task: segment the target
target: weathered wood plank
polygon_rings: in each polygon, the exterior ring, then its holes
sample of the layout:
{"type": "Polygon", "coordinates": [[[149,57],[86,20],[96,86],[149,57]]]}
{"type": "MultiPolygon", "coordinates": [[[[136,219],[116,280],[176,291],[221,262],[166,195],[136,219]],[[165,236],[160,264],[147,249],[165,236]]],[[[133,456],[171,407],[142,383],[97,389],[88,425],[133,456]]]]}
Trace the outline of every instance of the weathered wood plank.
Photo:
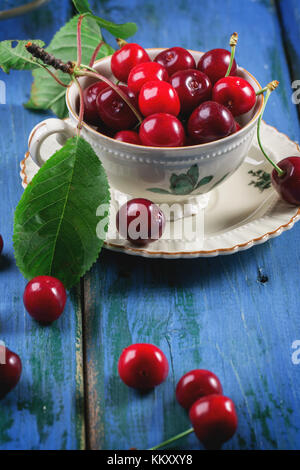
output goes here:
{"type": "MultiPolygon", "coordinates": [[[[175,402],[174,388],[181,375],[191,368],[200,367],[211,369],[219,375],[223,383],[225,393],[233,398],[238,408],[239,424],[238,434],[224,447],[228,449],[298,449],[300,444],[299,419],[299,368],[291,363],[292,343],[300,334],[297,293],[299,288],[300,227],[296,226],[292,231],[266,244],[232,256],[209,259],[165,261],[141,259],[104,251],[97,265],[85,279],[85,322],[90,444],[91,448],[120,449],[149,447],[189,426],[186,414],[175,402]],[[134,342],[153,342],[164,350],[171,364],[170,375],[166,382],[149,394],[141,396],[120,382],[117,371],[117,361],[122,348],[134,342]],[[267,283],[260,282],[259,269],[269,278],[267,283]]],[[[280,35],[280,27],[273,1],[245,1],[222,0],[196,2],[191,0],[170,2],[163,0],[159,2],[130,0],[125,3],[114,0],[91,3],[98,14],[117,22],[136,21],[140,28],[134,40],[147,47],[179,45],[193,49],[205,50],[225,46],[231,33],[236,30],[240,33],[237,61],[254,74],[263,85],[276,77],[281,83],[280,89],[272,97],[266,115],[266,120],[294,139],[299,139],[299,126],[296,109],[291,101],[290,77],[280,35]]],[[[178,443],[177,448],[192,449],[200,446],[192,435],[178,443]]]]}
{"type": "Polygon", "coordinates": [[[300,3],[296,0],[285,0],[287,1],[278,0],[277,4],[283,31],[283,37],[284,43],[292,78],[293,80],[292,87],[295,92],[294,97],[300,113],[300,54],[299,50],[300,36],[300,3]]]}
{"type": "MultiPolygon", "coordinates": [[[[81,323],[80,290],[74,289],[70,295],[63,315],[52,327],[41,327],[31,319],[24,309],[22,298],[25,282],[15,265],[12,244],[13,218],[14,210],[22,193],[19,175],[19,165],[26,149],[28,135],[35,124],[45,118],[45,113],[35,113],[25,110],[22,105],[29,97],[31,78],[30,73],[17,72],[6,75],[0,71],[0,79],[6,83],[7,95],[7,103],[0,106],[0,184],[2,195],[0,210],[0,231],[4,239],[5,246],[3,255],[0,260],[0,337],[8,347],[20,354],[23,364],[23,372],[20,385],[0,403],[0,449],[76,449],[85,447],[84,424],[81,323]]],[[[71,7],[69,3],[52,0],[48,5],[25,16],[0,22],[0,40],[16,38],[40,37],[48,42],[56,31],[70,17],[71,7]]]]}

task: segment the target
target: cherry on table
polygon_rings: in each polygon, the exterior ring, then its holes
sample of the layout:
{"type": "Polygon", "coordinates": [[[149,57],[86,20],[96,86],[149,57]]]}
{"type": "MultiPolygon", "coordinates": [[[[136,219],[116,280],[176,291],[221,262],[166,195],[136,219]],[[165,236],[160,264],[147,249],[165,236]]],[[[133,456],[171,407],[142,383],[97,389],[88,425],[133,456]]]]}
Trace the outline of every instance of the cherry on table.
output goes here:
{"type": "Polygon", "coordinates": [[[4,245],[2,236],[0,234],[0,255],[1,255],[3,248],[4,245]]]}
{"type": "Polygon", "coordinates": [[[178,95],[176,91],[170,83],[164,81],[160,81],[156,80],[147,82],[143,85],[140,91],[138,101],[140,110],[144,116],[148,116],[159,112],[171,114],[175,116],[179,115],[180,107],[180,103],[178,95]]]}
{"type": "Polygon", "coordinates": [[[135,43],[126,43],[119,50],[115,51],[111,58],[111,68],[112,72],[116,78],[122,82],[127,82],[128,77],[130,72],[133,67],[141,63],[150,62],[150,58],[144,48],[139,45],[135,43]]]}
{"type": "Polygon", "coordinates": [[[186,409],[189,409],[198,399],[208,395],[215,394],[223,394],[222,386],[218,377],[212,372],[207,370],[201,369],[194,369],[182,376],[177,385],[176,390],[176,398],[180,405],[186,409]]]}
{"type": "Polygon", "coordinates": [[[195,60],[189,51],[181,47],[172,47],[161,52],[155,57],[154,61],[165,67],[169,75],[170,76],[176,72],[181,70],[190,69],[196,69],[196,64],[195,60]]]}
{"type": "MultiPolygon", "coordinates": [[[[126,130],[134,127],[137,123],[137,117],[127,104],[117,92],[111,88],[108,88],[99,93],[96,102],[98,113],[105,125],[114,130],[126,130]]],[[[137,94],[127,87],[123,85],[119,85],[119,87],[126,95],[134,107],[137,108],[138,103],[137,94]]]]}
{"type": "Polygon", "coordinates": [[[0,399],[2,399],[16,386],[19,381],[22,371],[22,363],[20,357],[15,353],[9,349],[2,345],[0,345],[0,357],[5,359],[5,364],[0,363],[0,399]]]}
{"type": "Polygon", "coordinates": [[[202,102],[210,100],[212,87],[210,80],[204,73],[194,69],[188,69],[179,71],[173,74],[170,79],[170,83],[176,91],[179,97],[181,108],[181,115],[188,115],[202,102]]]}
{"type": "Polygon", "coordinates": [[[224,106],[213,101],[206,101],[198,106],[191,115],[188,121],[188,133],[195,143],[204,143],[217,140],[227,136],[235,132],[236,127],[234,118],[230,111],[224,106]]]}
{"type": "Polygon", "coordinates": [[[122,205],[116,216],[116,223],[117,229],[121,236],[128,240],[135,245],[140,246],[144,246],[158,239],[162,236],[165,226],[165,218],[163,213],[159,207],[150,200],[142,198],[135,198],[122,205]]]}
{"type": "Polygon", "coordinates": [[[164,81],[168,81],[169,77],[168,73],[165,68],[161,65],[155,62],[145,62],[145,63],[135,66],[131,71],[128,78],[128,87],[137,94],[144,84],[149,81],[157,80],[164,81]]]}
{"type": "MultiPolygon", "coordinates": [[[[197,69],[205,73],[210,79],[213,86],[220,78],[225,77],[230,61],[231,53],[224,49],[217,48],[209,51],[202,55],[199,61],[197,69]]],[[[236,61],[234,60],[231,68],[230,75],[235,75],[237,68],[236,61]]]]}
{"type": "Polygon", "coordinates": [[[122,351],[118,364],[118,370],[120,377],[124,383],[130,387],[141,390],[148,390],[153,388],[163,382],[168,377],[169,367],[167,359],[165,355],[159,348],[152,344],[144,343],[136,343],[138,344],[133,344],[122,351]]]}
{"type": "Polygon", "coordinates": [[[254,90],[250,83],[246,80],[240,77],[235,77],[229,76],[221,79],[217,81],[213,88],[212,95],[212,99],[217,102],[227,107],[231,112],[233,116],[237,116],[246,113],[252,109],[255,104],[256,100],[256,95],[254,90]]]}
{"type": "Polygon", "coordinates": [[[100,120],[96,104],[96,99],[99,93],[109,87],[106,83],[102,81],[97,82],[92,84],[88,87],[83,90],[84,110],[84,121],[88,123],[96,126],[99,124],[100,120]]]}
{"type": "Polygon", "coordinates": [[[192,406],[189,412],[189,416],[197,438],[202,442],[206,449],[218,449],[233,436],[236,431],[238,423],[238,419],[233,401],[229,398],[222,395],[208,395],[196,401],[192,406]]]}
{"type": "Polygon", "coordinates": [[[167,113],[156,113],[145,118],[140,127],[139,134],[140,139],[143,145],[158,147],[179,147],[184,145],[185,139],[185,132],[182,123],[174,116],[167,113]]]}
{"type": "Polygon", "coordinates": [[[284,171],[284,175],[280,176],[274,167],[271,175],[271,179],[272,183],[276,190],[283,199],[287,202],[296,206],[300,206],[300,156],[293,156],[282,159],[277,165],[280,169],[284,171]]]}
{"type": "Polygon", "coordinates": [[[133,144],[140,145],[141,145],[141,142],[138,133],[134,131],[130,130],[122,130],[124,131],[119,131],[116,135],[115,133],[114,139],[119,141],[133,144]]]}
{"type": "Polygon", "coordinates": [[[62,313],[64,309],[67,297],[65,288],[60,280],[51,276],[37,276],[30,281],[27,285],[24,292],[23,299],[25,307],[28,313],[37,321],[44,324],[50,323],[58,319],[62,313]]]}

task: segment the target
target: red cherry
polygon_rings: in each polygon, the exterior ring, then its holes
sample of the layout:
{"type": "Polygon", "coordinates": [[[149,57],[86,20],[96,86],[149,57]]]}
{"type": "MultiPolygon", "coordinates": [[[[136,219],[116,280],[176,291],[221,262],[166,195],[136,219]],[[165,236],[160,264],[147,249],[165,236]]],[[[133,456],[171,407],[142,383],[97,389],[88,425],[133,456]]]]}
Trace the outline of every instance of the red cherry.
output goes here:
{"type": "Polygon", "coordinates": [[[20,357],[15,353],[10,350],[4,346],[0,344],[0,359],[1,357],[0,366],[0,399],[4,398],[18,383],[21,375],[22,369],[22,365],[20,357]],[[1,362],[5,362],[4,364],[1,362]],[[1,360],[4,359],[4,361],[1,360]]]}
{"type": "Polygon", "coordinates": [[[237,428],[238,420],[233,401],[229,398],[222,395],[209,395],[199,399],[193,404],[189,412],[189,416],[197,438],[200,440],[207,449],[219,449],[223,443],[230,439],[234,434],[237,428]]]}
{"type": "Polygon", "coordinates": [[[121,236],[138,246],[143,246],[156,240],[161,237],[165,227],[165,218],[163,213],[159,207],[149,200],[141,198],[137,198],[129,201],[122,206],[119,210],[116,217],[116,223],[117,229],[121,236]]]}
{"type": "Polygon", "coordinates": [[[280,176],[274,167],[271,175],[271,179],[274,186],[276,190],[283,199],[287,202],[294,205],[299,206],[300,204],[300,160],[299,156],[292,156],[286,158],[282,160],[277,164],[281,169],[285,171],[284,175],[280,176]]]}
{"type": "Polygon", "coordinates": [[[159,112],[173,114],[171,115],[178,116],[180,109],[180,102],[177,93],[173,87],[168,83],[164,81],[159,81],[154,81],[146,82],[143,86],[140,91],[139,98],[139,106],[140,110],[144,116],[148,116],[159,112]]]}
{"type": "Polygon", "coordinates": [[[111,59],[111,68],[112,72],[118,80],[126,83],[130,72],[133,67],[141,63],[150,62],[150,59],[146,51],[139,45],[135,43],[127,43],[120,49],[114,52],[111,59]]]}
{"type": "Polygon", "coordinates": [[[83,90],[84,108],[84,120],[88,123],[94,125],[99,125],[100,120],[96,104],[96,99],[99,93],[105,89],[109,87],[105,82],[99,81],[95,83],[83,90]]]}
{"type": "Polygon", "coordinates": [[[128,78],[128,85],[130,89],[137,93],[138,93],[144,84],[149,81],[157,80],[164,81],[168,81],[169,79],[168,73],[164,67],[159,64],[155,62],[148,62],[135,66],[131,71],[128,78]]]}
{"type": "Polygon", "coordinates": [[[164,381],[168,375],[169,367],[167,359],[163,352],[157,347],[155,345],[143,343],[137,343],[139,344],[134,344],[124,349],[119,359],[118,370],[120,377],[124,383],[130,387],[142,390],[148,390],[158,385],[164,381]]]}
{"type": "Polygon", "coordinates": [[[214,85],[212,93],[212,99],[217,102],[227,107],[235,117],[236,116],[246,113],[252,109],[255,104],[256,100],[256,95],[254,90],[250,83],[244,79],[240,77],[233,77],[229,76],[221,79],[214,85]]]}
{"type": "Polygon", "coordinates": [[[207,370],[195,369],[185,374],[179,381],[176,388],[176,396],[177,400],[182,407],[189,409],[193,404],[198,399],[208,395],[215,394],[223,394],[222,386],[218,377],[213,373],[207,370]]]}
{"type": "Polygon", "coordinates": [[[176,91],[179,97],[181,106],[181,114],[186,115],[190,114],[199,104],[210,99],[211,97],[211,91],[212,87],[209,78],[203,73],[197,70],[189,69],[187,70],[179,71],[172,75],[169,81],[176,91]]]}
{"type": "Polygon", "coordinates": [[[195,59],[193,57],[187,50],[181,47],[172,47],[161,52],[155,57],[154,61],[165,67],[169,75],[170,76],[176,72],[181,70],[190,69],[195,69],[196,67],[195,59]]]}
{"type": "Polygon", "coordinates": [[[138,133],[134,131],[128,130],[123,130],[125,131],[120,131],[113,137],[117,140],[123,142],[131,143],[132,144],[141,145],[141,142],[138,133]]]}
{"type": "Polygon", "coordinates": [[[3,248],[4,245],[2,236],[0,234],[0,255],[1,255],[3,248]]]}
{"type": "Polygon", "coordinates": [[[146,118],[141,124],[139,132],[140,139],[143,145],[158,147],[179,147],[184,145],[185,137],[184,129],[180,121],[175,116],[165,113],[156,113],[146,118]]]}
{"type": "Polygon", "coordinates": [[[235,132],[237,132],[242,128],[240,124],[236,121],[235,122],[235,132]]]}
{"type": "Polygon", "coordinates": [[[212,101],[208,101],[199,105],[193,112],[188,121],[188,133],[196,143],[203,143],[217,140],[229,135],[235,131],[235,121],[230,111],[224,106],[218,103],[212,101]]]}
{"type": "MultiPolygon", "coordinates": [[[[198,66],[198,70],[204,72],[210,79],[213,86],[220,78],[225,77],[230,61],[231,53],[224,49],[213,49],[203,54],[199,61],[198,66]]],[[[237,65],[234,59],[231,70],[230,75],[236,75],[237,65]]]]}
{"type": "MultiPolygon", "coordinates": [[[[110,88],[101,91],[96,100],[97,107],[99,115],[105,125],[112,129],[119,130],[124,130],[129,129],[135,126],[137,122],[137,118],[133,112],[117,92],[110,88]]],[[[137,95],[126,86],[120,84],[119,87],[127,96],[135,108],[137,108],[137,95]]]]}
{"type": "Polygon", "coordinates": [[[56,278],[49,276],[39,276],[32,279],[27,285],[24,292],[23,299],[25,307],[29,314],[37,321],[41,323],[50,323],[58,319],[63,312],[67,298],[66,291],[61,281],[56,278]]]}

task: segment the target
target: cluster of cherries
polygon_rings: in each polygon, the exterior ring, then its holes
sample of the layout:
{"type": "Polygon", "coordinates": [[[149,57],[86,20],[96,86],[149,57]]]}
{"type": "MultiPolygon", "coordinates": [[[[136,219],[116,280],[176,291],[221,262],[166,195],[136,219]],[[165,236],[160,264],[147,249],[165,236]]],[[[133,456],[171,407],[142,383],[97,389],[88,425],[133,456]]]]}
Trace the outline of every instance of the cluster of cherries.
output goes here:
{"type": "Polygon", "coordinates": [[[197,64],[190,52],[181,47],[172,47],[161,52],[151,61],[146,51],[139,44],[121,42],[122,47],[113,54],[111,60],[111,71],[119,82],[118,89],[120,94],[102,81],[94,83],[84,90],[84,120],[97,128],[99,132],[106,134],[120,141],[138,145],[165,147],[176,147],[200,144],[220,139],[229,135],[240,129],[235,117],[250,111],[256,102],[256,95],[252,86],[243,78],[236,76],[237,66],[233,57],[238,34],[234,33],[231,39],[232,52],[222,49],[214,49],[204,54],[197,64]],[[139,131],[134,130],[140,124],[139,131]],[[125,94],[128,104],[123,99],[125,94]]]}
{"type": "MultiPolygon", "coordinates": [[[[163,447],[180,438],[194,432],[202,444],[208,449],[218,449],[233,436],[237,428],[238,421],[233,400],[223,395],[223,390],[219,378],[213,373],[207,370],[196,369],[188,372],[179,380],[176,389],[176,399],[182,407],[189,411],[189,417],[193,427],[150,449],[154,450],[163,447]]],[[[125,348],[122,352],[118,364],[118,369],[120,377],[127,386],[143,391],[152,389],[163,382],[168,377],[169,365],[166,356],[159,348],[152,344],[144,343],[138,343],[125,348]]]]}
{"type": "MultiPolygon", "coordinates": [[[[31,280],[27,285],[24,292],[23,299],[25,307],[28,312],[34,319],[42,324],[49,324],[58,319],[62,313],[64,309],[67,297],[66,291],[61,281],[56,278],[49,276],[38,276],[31,280]]],[[[0,348],[5,348],[3,355],[0,350],[0,356],[5,358],[4,364],[0,363],[0,399],[4,398],[18,383],[20,379],[22,370],[22,363],[20,357],[16,353],[5,347],[0,345],[0,348]]],[[[2,237],[0,235],[0,255],[3,247],[2,237]]]]}

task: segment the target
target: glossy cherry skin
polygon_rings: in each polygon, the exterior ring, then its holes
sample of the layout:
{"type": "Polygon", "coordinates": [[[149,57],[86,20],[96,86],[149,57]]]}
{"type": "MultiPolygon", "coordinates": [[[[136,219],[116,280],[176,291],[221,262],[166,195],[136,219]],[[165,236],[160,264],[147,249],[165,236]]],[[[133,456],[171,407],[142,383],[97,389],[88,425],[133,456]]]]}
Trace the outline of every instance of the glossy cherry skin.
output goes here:
{"type": "Polygon", "coordinates": [[[244,79],[240,77],[233,77],[229,76],[219,80],[213,87],[212,96],[213,101],[215,101],[227,107],[231,112],[233,116],[237,116],[246,113],[252,109],[255,104],[256,100],[256,95],[254,90],[250,83],[244,79]]]}
{"type": "Polygon", "coordinates": [[[300,158],[296,156],[292,156],[281,160],[277,165],[286,172],[283,176],[279,176],[275,168],[273,170],[271,176],[271,180],[276,190],[282,198],[282,199],[291,204],[298,206],[300,206],[300,158]]]}
{"type": "Polygon", "coordinates": [[[141,89],[139,95],[138,101],[140,110],[144,116],[148,116],[159,112],[171,114],[175,116],[179,115],[180,109],[180,103],[178,95],[175,89],[168,82],[155,80],[157,81],[150,81],[145,83],[141,89]]]}
{"type": "Polygon", "coordinates": [[[37,276],[30,281],[27,285],[24,292],[23,299],[25,307],[28,313],[37,321],[44,324],[50,323],[58,319],[62,313],[64,309],[67,297],[65,288],[61,281],[56,278],[49,276],[37,276]]]}
{"type": "Polygon", "coordinates": [[[219,379],[215,374],[210,371],[201,369],[195,369],[185,374],[179,381],[176,388],[176,396],[177,400],[182,407],[188,410],[198,399],[208,395],[215,394],[223,394],[222,386],[219,379]]]}
{"type": "MultiPolygon", "coordinates": [[[[105,125],[114,130],[126,130],[133,127],[138,123],[137,118],[133,112],[118,93],[109,87],[108,89],[102,91],[98,96],[96,102],[99,115],[105,125]]],[[[136,109],[138,105],[138,101],[136,93],[135,93],[126,86],[120,84],[119,87],[126,95],[136,109]]]]}
{"type": "Polygon", "coordinates": [[[138,133],[134,131],[128,130],[123,130],[125,131],[120,131],[113,137],[117,140],[123,142],[139,145],[141,145],[141,142],[138,133]]]}
{"type": "Polygon", "coordinates": [[[151,61],[146,51],[139,45],[135,43],[127,43],[120,49],[114,52],[111,58],[111,68],[112,72],[116,78],[122,82],[127,82],[128,77],[131,70],[136,65],[151,61]]]}
{"type": "Polygon", "coordinates": [[[238,122],[236,120],[235,122],[235,132],[237,132],[242,128],[238,122]]]}
{"type": "Polygon", "coordinates": [[[117,229],[121,236],[128,240],[133,244],[139,246],[144,246],[158,239],[162,236],[165,226],[165,218],[163,213],[159,207],[150,200],[142,198],[135,198],[124,204],[119,210],[116,217],[116,223],[117,229]]]}
{"type": "Polygon", "coordinates": [[[194,69],[189,69],[187,70],[179,71],[172,75],[170,79],[170,83],[176,91],[179,97],[181,108],[181,114],[187,116],[201,103],[211,99],[211,94],[212,88],[210,80],[204,73],[194,69]]]}
{"type": "Polygon", "coordinates": [[[128,87],[136,93],[139,93],[142,87],[146,82],[156,80],[164,81],[168,81],[169,77],[168,73],[165,68],[161,65],[155,62],[147,62],[142,64],[135,66],[131,71],[128,78],[128,87]]]}
{"type": "Polygon", "coordinates": [[[5,358],[5,364],[0,363],[0,399],[4,398],[18,383],[22,372],[22,365],[20,357],[18,355],[2,345],[0,345],[0,358],[3,359],[5,358]]]}
{"type": "Polygon", "coordinates": [[[142,343],[137,343],[128,347],[123,350],[118,363],[118,370],[120,377],[124,383],[130,387],[141,390],[148,390],[153,388],[163,382],[168,377],[169,367],[167,359],[165,355],[159,348],[152,344],[142,343]]]}
{"type": "Polygon", "coordinates": [[[235,131],[235,121],[233,116],[229,110],[224,106],[218,103],[212,101],[208,101],[199,105],[192,113],[188,121],[188,133],[195,143],[204,143],[214,141],[220,139],[229,135],[235,131]]]}
{"type": "Polygon", "coordinates": [[[145,118],[140,127],[139,133],[140,139],[143,145],[157,147],[179,147],[184,145],[185,139],[185,132],[182,124],[175,116],[165,113],[157,113],[145,118]]]}
{"type": "Polygon", "coordinates": [[[98,125],[100,121],[98,110],[96,104],[96,99],[99,93],[108,87],[107,83],[99,81],[89,86],[83,90],[84,106],[84,121],[90,124],[94,125],[98,125]]]}
{"type": "MultiPolygon", "coordinates": [[[[231,53],[224,49],[213,49],[203,54],[199,61],[197,69],[205,73],[210,79],[213,86],[220,78],[225,77],[230,61],[231,53]]],[[[234,59],[231,70],[230,75],[236,75],[237,65],[234,59]]]]}
{"type": "Polygon", "coordinates": [[[191,69],[195,69],[196,67],[195,59],[193,57],[187,50],[181,47],[172,47],[161,52],[155,57],[154,61],[165,67],[169,75],[170,76],[175,73],[181,70],[191,69]]]}
{"type": "Polygon", "coordinates": [[[0,255],[1,255],[3,248],[4,245],[2,236],[0,234],[0,255]]]}
{"type": "Polygon", "coordinates": [[[189,414],[190,419],[196,435],[197,437],[207,449],[218,449],[233,436],[236,431],[238,423],[238,419],[233,401],[229,398],[222,395],[208,395],[196,401],[190,409],[189,414]]]}

